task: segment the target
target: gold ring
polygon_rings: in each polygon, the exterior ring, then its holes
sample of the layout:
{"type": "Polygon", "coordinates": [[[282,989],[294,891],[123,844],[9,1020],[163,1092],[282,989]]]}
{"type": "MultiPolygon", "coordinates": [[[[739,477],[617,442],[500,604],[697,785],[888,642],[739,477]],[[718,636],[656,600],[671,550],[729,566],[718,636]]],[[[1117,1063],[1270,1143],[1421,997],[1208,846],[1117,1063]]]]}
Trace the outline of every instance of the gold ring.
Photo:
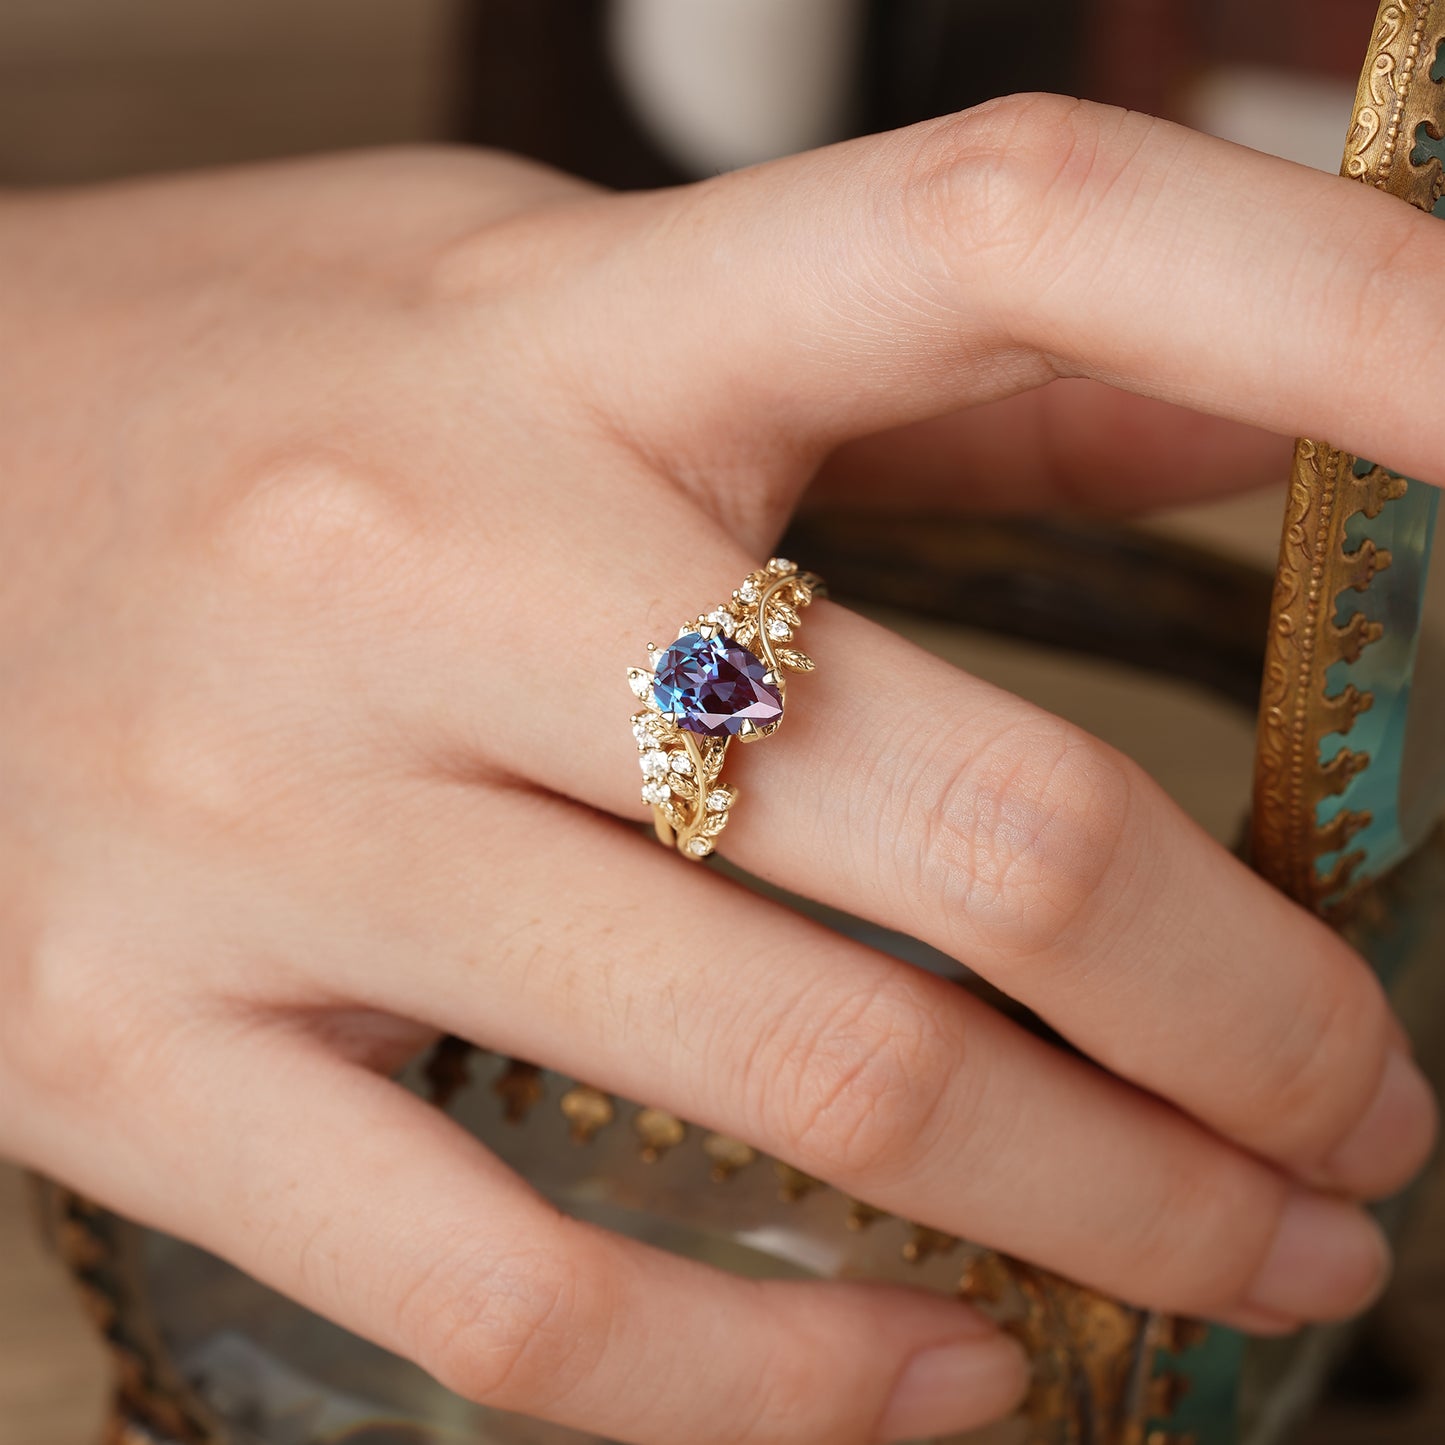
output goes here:
{"type": "Polygon", "coordinates": [[[765,567],[749,574],[727,603],[682,625],[675,641],[663,649],[648,644],[649,667],[628,669],[629,686],[646,707],[631,720],[643,771],[642,802],[652,808],[658,839],[694,861],[710,855],[737,799],[737,787],[719,781],[727,748],[734,737],[746,743],[776,732],[783,717],[788,674],[813,670],[814,661],[791,645],[801,609],[826,590],[820,578],[781,558],[772,558],[765,567]]]}

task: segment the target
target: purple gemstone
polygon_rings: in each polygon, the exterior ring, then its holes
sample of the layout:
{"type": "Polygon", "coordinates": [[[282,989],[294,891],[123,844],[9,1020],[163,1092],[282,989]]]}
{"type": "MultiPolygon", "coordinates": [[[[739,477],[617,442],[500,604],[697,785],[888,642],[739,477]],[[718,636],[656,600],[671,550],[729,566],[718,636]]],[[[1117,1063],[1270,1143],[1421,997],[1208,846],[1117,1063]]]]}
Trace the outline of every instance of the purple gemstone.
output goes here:
{"type": "Polygon", "coordinates": [[[735,641],[721,635],[708,639],[697,633],[686,634],[658,655],[655,667],[654,697],[662,712],[675,720],[680,728],[715,737],[739,734],[745,721],[762,728],[781,719],[783,707],[779,689],[763,680],[768,669],[765,663],[735,641]]]}

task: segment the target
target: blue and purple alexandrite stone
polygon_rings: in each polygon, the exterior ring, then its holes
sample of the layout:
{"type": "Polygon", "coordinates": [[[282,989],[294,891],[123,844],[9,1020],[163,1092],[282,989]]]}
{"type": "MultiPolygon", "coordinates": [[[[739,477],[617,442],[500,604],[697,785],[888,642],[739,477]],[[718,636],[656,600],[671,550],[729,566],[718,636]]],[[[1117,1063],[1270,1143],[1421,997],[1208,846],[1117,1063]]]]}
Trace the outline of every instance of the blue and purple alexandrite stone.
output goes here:
{"type": "Polygon", "coordinates": [[[781,720],[783,705],[780,689],[764,680],[770,670],[763,661],[735,641],[721,634],[710,638],[691,631],[655,656],[653,696],[660,711],[685,730],[715,737],[733,736],[742,732],[747,722],[760,730],[781,720]]]}

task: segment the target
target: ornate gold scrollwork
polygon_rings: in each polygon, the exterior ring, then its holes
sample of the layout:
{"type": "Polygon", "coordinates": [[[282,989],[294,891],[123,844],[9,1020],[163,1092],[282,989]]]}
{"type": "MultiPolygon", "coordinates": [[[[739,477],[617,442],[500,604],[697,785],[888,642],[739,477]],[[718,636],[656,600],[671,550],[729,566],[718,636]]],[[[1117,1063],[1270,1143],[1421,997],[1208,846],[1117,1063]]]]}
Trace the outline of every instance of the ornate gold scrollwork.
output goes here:
{"type": "MultiPolygon", "coordinates": [[[[1319,913],[1339,911],[1363,856],[1347,850],[1351,839],[1371,821],[1369,813],[1344,807],[1321,825],[1319,805],[1343,792],[1370,761],[1369,754],[1346,747],[1322,762],[1321,743],[1333,734],[1346,734],[1375,699],[1351,685],[1331,695],[1326,676],[1336,662],[1352,663],[1382,636],[1383,628],[1357,611],[1343,626],[1335,621],[1337,601],[1346,590],[1365,591],[1392,562],[1391,554],[1367,541],[1352,550],[1345,529],[1357,513],[1372,518],[1406,493],[1407,481],[1376,466],[1359,476],[1358,458],[1318,440],[1299,439],[1294,456],[1270,627],[1261,702],[1251,845],[1252,862],[1275,886],[1319,913]],[[1337,852],[1337,862],[1322,872],[1319,861],[1337,852]]],[[[1438,155],[1416,160],[1416,137],[1421,131],[1439,141],[1445,119],[1445,87],[1430,74],[1445,38],[1445,4],[1440,0],[1387,0],[1381,5],[1347,137],[1342,173],[1430,212],[1445,192],[1445,170],[1438,155]]]]}

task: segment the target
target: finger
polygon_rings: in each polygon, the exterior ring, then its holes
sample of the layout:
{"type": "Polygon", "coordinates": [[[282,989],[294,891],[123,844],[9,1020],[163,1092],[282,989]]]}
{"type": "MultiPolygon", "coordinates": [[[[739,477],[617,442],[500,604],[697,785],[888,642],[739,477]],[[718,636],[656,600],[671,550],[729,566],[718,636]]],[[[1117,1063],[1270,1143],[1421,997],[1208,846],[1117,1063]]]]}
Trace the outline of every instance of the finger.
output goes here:
{"type": "Polygon", "coordinates": [[[1248,1309],[1296,1318],[1331,1318],[1357,1310],[1378,1286],[1383,1255],[1376,1228],[1356,1209],[1301,1189],[1167,1107],[1038,1040],[953,984],[914,970],[677,859],[613,824],[528,792],[487,806],[488,829],[499,841],[469,845],[490,887],[471,907],[447,865],[477,803],[460,792],[425,804],[437,841],[388,885],[393,910],[367,909],[366,929],[381,955],[407,947],[426,966],[387,970],[372,959],[347,965],[345,988],[373,1008],[401,1011],[742,1139],[879,1207],[1026,1258],[1146,1306],[1214,1315],[1248,1309]],[[486,957],[486,989],[478,988],[477,950],[486,957]],[[525,852],[504,840],[531,837],[525,852]]]}
{"type": "MultiPolygon", "coordinates": [[[[1364,1193],[1391,1187],[1428,1147],[1431,1121],[1413,1072],[1396,1068],[1378,1104],[1393,1035],[1378,988],[1343,944],[1242,871],[1108,750],[825,603],[810,612],[808,645],[823,665],[797,684],[786,729],[775,739],[732,755],[744,802],[723,846],[746,868],[939,945],[1035,1008],[1089,1053],[1249,1148],[1364,1193]]],[[[432,540],[439,577],[415,625],[394,636],[383,619],[373,633],[378,693],[386,686],[406,707],[405,733],[427,750],[414,764],[476,783],[478,756],[505,759],[512,774],[629,817],[642,817],[623,721],[620,664],[642,639],[669,637],[680,615],[722,600],[749,565],[683,495],[655,488],[611,487],[612,505],[592,519],[593,545],[544,549],[529,558],[524,591],[490,595],[491,580],[466,562],[472,542],[465,528],[432,540]],[[476,668],[474,658],[498,628],[531,645],[525,660],[535,705],[523,705],[522,678],[476,668]],[[633,545],[663,546],[691,568],[683,586],[633,545]],[[496,709],[496,687],[513,688],[518,706],[496,709]],[[480,750],[474,719],[486,716],[489,732],[480,750]],[[615,715],[620,738],[600,721],[615,715]]],[[[401,842],[427,838],[432,819],[414,819],[405,832],[391,815],[375,845],[391,868],[403,861],[401,842]]],[[[427,855],[469,897],[479,888],[463,844],[452,863],[427,855]]],[[[347,898],[381,896],[384,874],[347,898]]],[[[349,917],[350,905],[339,897],[327,917],[349,917]]],[[[433,898],[450,915],[462,904],[433,898]]]]}
{"type": "Polygon", "coordinates": [[[608,261],[613,309],[578,344],[628,345],[638,359],[623,378],[599,356],[589,371],[601,393],[625,383],[629,421],[657,454],[696,458],[697,438],[728,432],[750,454],[820,448],[1027,389],[1061,374],[1078,375],[1287,435],[1316,434],[1416,476],[1441,478],[1430,387],[1445,326],[1445,300],[1433,281],[1445,259],[1445,233],[1431,217],[1381,192],[1134,113],[1047,95],[1013,96],[952,116],[747,170],[637,205],[642,226],[608,261]]]}
{"type": "Polygon", "coordinates": [[[746,750],[733,765],[736,779],[761,806],[738,810],[726,841],[728,855],[766,879],[924,940],[973,967],[1109,1069],[1172,1101],[1217,1132],[1294,1170],[1366,1196],[1392,1193],[1424,1163],[1434,1138],[1435,1112],[1430,1090],[1402,1047],[1384,992],[1363,962],[1336,934],[1263,883],[1184,815],[1139,768],[1090,736],[915,649],[880,627],[825,604],[808,621],[810,649],[822,664],[800,689],[787,743],[746,750]]]}
{"type": "Polygon", "coordinates": [[[1127,513],[1194,502],[1280,482],[1288,475],[1292,441],[1255,428],[1137,395],[1085,379],[1061,379],[1027,392],[848,442],[829,457],[810,488],[814,501],[854,506],[1018,514],[1065,509],[1095,513],[1127,513]]]}
{"type": "MultiPolygon", "coordinates": [[[[793,685],[786,725],[776,738],[731,750],[726,775],[743,793],[721,851],[764,879],[926,941],[974,969],[1036,1012],[1091,1057],[1248,1149],[1292,1170],[1368,1197],[1393,1192],[1423,1163],[1434,1137],[1434,1102],[1419,1072],[1401,1051],[1384,993],[1361,960],[1331,931],[1273,891],[1205,835],[1135,766],[1078,730],[931,657],[877,626],[824,602],[808,611],[806,645],[820,667],[793,685]]],[[[727,597],[749,563],[678,498],[654,497],[637,537],[660,535],[695,563],[687,585],[639,583],[628,553],[599,550],[557,572],[545,556],[528,573],[536,595],[587,596],[585,635],[623,639],[655,640],[670,638],[685,604],[693,615],[727,597]]],[[[491,743],[524,777],[625,817],[643,816],[615,738],[591,720],[608,716],[624,641],[567,648],[555,709],[516,709],[495,720],[491,743]]],[[[426,669],[449,681],[465,677],[478,637],[460,626],[434,638],[426,669]]],[[[461,758],[485,699],[463,688],[446,702],[461,758]]],[[[486,609],[460,600],[452,616],[490,618],[486,609]]],[[[620,504],[608,523],[626,533],[629,518],[620,504]]]]}
{"type": "Polygon", "coordinates": [[[358,1334],[419,1363],[452,1390],[493,1408],[524,1413],[639,1445],[749,1441],[853,1444],[953,1433],[1005,1414],[1019,1401],[1025,1382],[1021,1351],[975,1312],[946,1297],[880,1286],[746,1281],[560,1216],[448,1118],[375,1075],[334,1058],[315,1041],[266,1033],[226,1052],[192,1050],[182,1074],[203,1128],[161,1145],[164,1188],[142,1189],[131,1211],[201,1245],[358,1334]]]}

